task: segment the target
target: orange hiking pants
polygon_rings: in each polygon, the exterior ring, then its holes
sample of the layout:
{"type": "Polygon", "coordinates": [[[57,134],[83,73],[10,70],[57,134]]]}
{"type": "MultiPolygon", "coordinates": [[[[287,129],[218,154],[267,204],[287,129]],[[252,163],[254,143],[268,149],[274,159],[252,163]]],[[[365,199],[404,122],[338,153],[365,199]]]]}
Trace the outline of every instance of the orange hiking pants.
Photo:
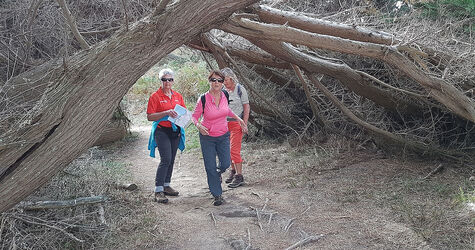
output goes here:
{"type": "Polygon", "coordinates": [[[230,149],[231,159],[232,163],[240,163],[242,162],[241,153],[241,146],[243,133],[242,132],[241,127],[238,121],[229,121],[228,124],[228,128],[230,132],[230,149]]]}

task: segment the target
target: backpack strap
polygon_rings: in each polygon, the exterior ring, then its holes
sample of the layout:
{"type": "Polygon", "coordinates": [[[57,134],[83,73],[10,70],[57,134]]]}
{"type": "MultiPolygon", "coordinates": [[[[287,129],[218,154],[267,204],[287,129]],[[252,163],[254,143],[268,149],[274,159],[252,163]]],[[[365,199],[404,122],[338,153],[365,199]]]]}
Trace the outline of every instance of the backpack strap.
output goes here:
{"type": "Polygon", "coordinates": [[[203,114],[204,112],[206,100],[205,95],[204,93],[203,96],[202,94],[200,98],[201,100],[203,110],[203,114]]]}
{"type": "Polygon", "coordinates": [[[237,84],[237,92],[240,98],[241,98],[242,94],[241,85],[239,84],[237,84]]]}
{"type": "MultiPolygon", "coordinates": [[[[205,98],[206,93],[202,95],[201,96],[200,98],[201,100],[203,111],[204,114],[206,100],[206,96],[205,98]]],[[[226,90],[222,89],[222,91],[224,94],[227,100],[228,104],[230,103],[229,97],[229,93],[226,90]]]]}
{"type": "Polygon", "coordinates": [[[222,91],[224,94],[227,100],[228,104],[230,103],[229,96],[229,94],[226,90],[222,89],[222,91]]]}

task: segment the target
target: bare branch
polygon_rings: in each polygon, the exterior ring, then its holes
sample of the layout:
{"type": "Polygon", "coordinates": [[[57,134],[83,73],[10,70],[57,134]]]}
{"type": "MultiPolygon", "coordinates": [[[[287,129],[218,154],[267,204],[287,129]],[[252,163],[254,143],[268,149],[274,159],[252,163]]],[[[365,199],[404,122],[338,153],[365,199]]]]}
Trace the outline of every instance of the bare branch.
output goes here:
{"type": "Polygon", "coordinates": [[[81,47],[81,48],[86,50],[90,48],[89,44],[88,44],[78,30],[76,23],[65,1],[66,0],[56,0],[56,1],[60,6],[64,16],[74,36],[79,43],[81,47]]]}

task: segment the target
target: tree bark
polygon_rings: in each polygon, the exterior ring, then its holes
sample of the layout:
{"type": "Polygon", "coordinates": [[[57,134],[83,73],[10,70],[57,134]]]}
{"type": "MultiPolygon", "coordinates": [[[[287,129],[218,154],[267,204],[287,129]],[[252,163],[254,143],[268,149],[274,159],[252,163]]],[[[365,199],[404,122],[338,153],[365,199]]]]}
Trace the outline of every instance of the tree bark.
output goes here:
{"type": "MultiPolygon", "coordinates": [[[[40,78],[37,84],[47,86],[36,105],[31,120],[25,122],[19,130],[24,133],[15,137],[24,139],[24,143],[11,142],[7,145],[1,139],[0,160],[0,212],[7,210],[46,182],[58,171],[66,166],[94,142],[110,118],[118,103],[128,90],[147,70],[172,51],[215,24],[221,22],[233,12],[257,1],[255,0],[238,0],[234,1],[216,0],[205,0],[201,1],[183,0],[167,6],[166,10],[155,15],[151,15],[132,25],[128,31],[122,28],[107,40],[97,44],[87,51],[82,51],[69,58],[67,70],[57,63],[53,63],[39,71],[40,78]]],[[[25,79],[28,73],[13,79],[20,84],[28,83],[31,79],[25,79]]]]}
{"type": "Polygon", "coordinates": [[[329,35],[337,37],[351,39],[351,40],[381,44],[391,45],[400,42],[393,35],[378,31],[368,30],[368,29],[356,26],[342,24],[320,19],[307,17],[298,13],[280,10],[261,5],[252,9],[258,14],[260,20],[267,23],[272,23],[291,26],[302,30],[325,35],[329,35]]]}
{"type": "MultiPolygon", "coordinates": [[[[280,41],[299,44],[310,47],[330,50],[344,53],[358,55],[378,59],[387,63],[402,71],[402,72],[425,88],[431,96],[456,114],[470,121],[475,122],[475,102],[471,100],[460,91],[451,85],[441,79],[429,75],[419,68],[406,57],[399,52],[397,47],[364,42],[354,41],[331,36],[313,33],[286,26],[273,24],[266,24],[254,21],[244,18],[234,17],[231,21],[244,29],[232,29],[235,30],[240,30],[241,35],[255,40],[264,38],[268,40],[280,41]]],[[[232,25],[224,25],[225,28],[232,28],[232,25]]]]}

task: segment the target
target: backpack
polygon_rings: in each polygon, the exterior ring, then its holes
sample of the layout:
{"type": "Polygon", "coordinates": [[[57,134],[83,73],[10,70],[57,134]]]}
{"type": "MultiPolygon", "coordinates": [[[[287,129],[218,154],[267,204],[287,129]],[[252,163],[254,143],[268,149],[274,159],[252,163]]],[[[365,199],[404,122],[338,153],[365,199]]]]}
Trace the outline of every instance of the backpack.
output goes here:
{"type": "MultiPolygon", "coordinates": [[[[206,102],[205,95],[204,93],[200,98],[201,98],[202,108],[203,108],[203,112],[204,114],[205,104],[206,102]]],[[[240,84],[237,84],[237,92],[240,99],[242,95],[242,92],[240,84]]],[[[226,90],[222,89],[222,92],[225,94],[228,104],[230,103],[229,97],[229,93],[226,90]]],[[[242,114],[241,117],[242,119],[242,114]]]]}

